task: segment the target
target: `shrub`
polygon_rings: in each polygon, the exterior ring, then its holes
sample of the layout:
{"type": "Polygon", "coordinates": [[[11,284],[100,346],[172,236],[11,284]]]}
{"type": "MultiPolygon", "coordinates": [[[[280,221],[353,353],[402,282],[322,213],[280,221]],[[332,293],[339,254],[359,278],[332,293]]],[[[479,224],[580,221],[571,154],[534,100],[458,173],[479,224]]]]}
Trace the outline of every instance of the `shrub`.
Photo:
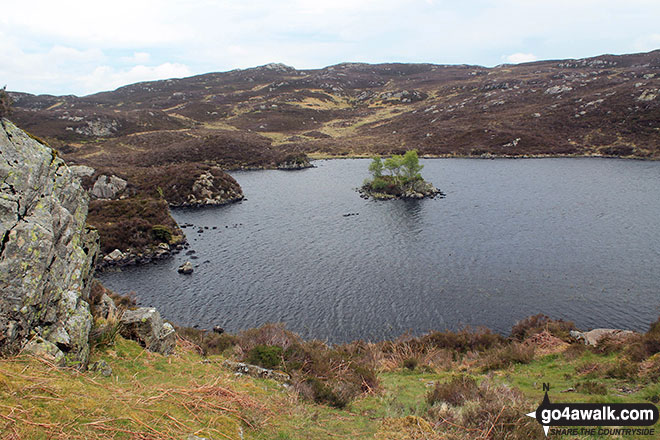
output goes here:
{"type": "Polygon", "coordinates": [[[184,339],[198,346],[202,355],[206,356],[222,354],[227,350],[237,345],[239,339],[235,336],[227,333],[218,333],[212,332],[202,329],[187,327],[176,327],[177,334],[184,339]]]}
{"type": "Polygon", "coordinates": [[[447,349],[462,353],[469,351],[483,351],[490,348],[501,345],[506,340],[501,336],[494,333],[489,329],[481,328],[474,330],[467,328],[457,332],[448,331],[444,332],[433,332],[419,338],[418,343],[425,346],[441,349],[447,349]]]}
{"type": "Polygon", "coordinates": [[[89,334],[89,339],[90,351],[98,350],[106,347],[113,346],[117,337],[121,331],[122,326],[121,321],[117,320],[112,322],[108,322],[100,325],[95,325],[91,330],[89,334]]]}
{"type": "Polygon", "coordinates": [[[511,338],[521,341],[531,336],[542,332],[546,330],[554,336],[566,341],[570,341],[570,331],[577,329],[572,321],[554,320],[543,314],[537,314],[524,319],[516,323],[511,330],[511,338]]]}
{"type": "Polygon", "coordinates": [[[151,232],[155,239],[169,244],[172,238],[172,234],[171,230],[167,227],[162,225],[153,225],[151,232]]]}
{"type": "Polygon", "coordinates": [[[408,358],[403,361],[403,367],[409,370],[415,370],[418,364],[418,359],[411,357],[412,358],[408,358]]]}
{"type": "Polygon", "coordinates": [[[6,92],[6,85],[0,91],[0,118],[3,118],[9,116],[11,109],[11,100],[9,96],[6,92]]]}
{"type": "Polygon", "coordinates": [[[468,400],[475,398],[477,394],[477,383],[475,379],[469,376],[461,375],[446,383],[436,383],[435,387],[427,395],[426,400],[429,405],[433,405],[436,403],[445,402],[451,405],[457,406],[461,406],[468,400]]]}
{"type": "Polygon", "coordinates": [[[350,401],[347,396],[343,396],[331,387],[316,378],[306,378],[305,384],[311,389],[311,397],[314,402],[322,404],[326,404],[341,409],[345,407],[350,401]]]}
{"type": "Polygon", "coordinates": [[[274,369],[278,367],[282,364],[282,358],[283,350],[280,346],[257,345],[249,352],[246,360],[249,363],[258,365],[270,369],[274,369]]]}
{"type": "Polygon", "coordinates": [[[526,364],[532,361],[534,357],[534,347],[525,345],[517,342],[513,342],[502,347],[496,348],[484,355],[483,362],[483,366],[486,371],[491,370],[502,369],[514,364],[526,364]]]}

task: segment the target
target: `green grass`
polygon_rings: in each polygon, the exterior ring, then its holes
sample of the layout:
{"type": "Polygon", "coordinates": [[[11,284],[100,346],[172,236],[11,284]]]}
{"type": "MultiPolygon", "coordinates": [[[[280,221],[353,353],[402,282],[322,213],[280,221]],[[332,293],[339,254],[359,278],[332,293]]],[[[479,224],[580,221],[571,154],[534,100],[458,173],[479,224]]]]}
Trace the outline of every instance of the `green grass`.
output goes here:
{"type": "MultiPolygon", "coordinates": [[[[342,410],[306,400],[292,389],[272,380],[238,376],[221,365],[225,358],[221,355],[203,357],[188,343],[180,342],[174,355],[166,357],[143,350],[138,344],[118,337],[114,345],[93,353],[92,362],[103,358],[111,367],[114,373],[109,377],[90,371],[82,373],[71,369],[60,369],[32,357],[20,356],[0,361],[0,438],[62,439],[185,439],[190,434],[215,439],[301,440],[306,439],[375,439],[379,440],[430,439],[474,439],[483,437],[489,426],[466,430],[433,420],[439,407],[428,405],[426,398],[437,382],[449,382],[459,374],[468,374],[481,384],[492,383],[493,393],[502,385],[519,389],[525,396],[519,411],[533,411],[543,398],[542,383],[551,383],[550,397],[553,402],[646,402],[660,399],[660,383],[638,379],[617,379],[583,371],[583,366],[622,362],[622,353],[600,354],[587,350],[569,359],[561,353],[539,356],[526,364],[517,364],[485,373],[470,353],[444,369],[422,366],[412,370],[400,367],[383,369],[379,373],[380,389],[356,398],[342,410]],[[594,386],[576,386],[590,381],[606,389],[605,395],[589,392],[594,386]],[[577,392],[560,392],[575,387],[577,392]]],[[[522,430],[514,438],[537,438],[534,433],[522,430]]]]}

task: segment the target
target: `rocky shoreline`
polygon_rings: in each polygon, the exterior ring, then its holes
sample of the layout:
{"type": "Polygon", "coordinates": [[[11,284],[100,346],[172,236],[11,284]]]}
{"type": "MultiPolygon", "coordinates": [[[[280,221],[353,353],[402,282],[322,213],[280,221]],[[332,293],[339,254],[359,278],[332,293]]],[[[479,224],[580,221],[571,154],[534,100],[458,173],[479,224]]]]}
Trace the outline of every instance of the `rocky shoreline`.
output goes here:
{"type": "Polygon", "coordinates": [[[361,198],[367,199],[372,198],[376,200],[382,200],[405,199],[417,200],[425,198],[444,198],[445,194],[430,183],[425,181],[416,181],[411,184],[407,184],[387,191],[376,190],[367,184],[357,189],[361,198]]]}

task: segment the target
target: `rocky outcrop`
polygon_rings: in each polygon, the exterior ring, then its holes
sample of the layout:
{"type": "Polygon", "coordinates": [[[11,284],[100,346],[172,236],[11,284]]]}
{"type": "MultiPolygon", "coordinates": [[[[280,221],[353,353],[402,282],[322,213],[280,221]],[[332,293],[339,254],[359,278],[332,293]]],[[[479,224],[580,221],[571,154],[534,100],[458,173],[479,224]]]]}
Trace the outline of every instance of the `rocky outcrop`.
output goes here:
{"type": "Polygon", "coordinates": [[[172,325],[163,321],[159,312],[154,308],[150,308],[142,307],[135,310],[129,310],[125,311],[120,321],[121,325],[121,335],[125,338],[138,341],[143,346],[151,351],[163,354],[169,354],[173,352],[176,341],[176,336],[175,331],[172,325]]]}
{"type": "Polygon", "coordinates": [[[223,179],[218,178],[213,172],[208,171],[200,174],[195,180],[187,197],[186,202],[182,203],[170,202],[170,205],[175,207],[186,206],[193,207],[222,205],[235,202],[243,199],[243,195],[239,185],[226,185],[223,179]]]}
{"type": "Polygon", "coordinates": [[[6,119],[1,119],[0,127],[0,354],[13,355],[22,350],[40,355],[46,354],[55,362],[86,367],[89,352],[88,339],[92,319],[87,302],[94,261],[98,251],[98,235],[86,227],[88,196],[75,176],[53,150],[33,139],[6,119]]]}
{"type": "Polygon", "coordinates": [[[382,188],[376,188],[370,183],[364,185],[357,190],[363,198],[367,199],[371,197],[377,200],[402,199],[414,199],[433,198],[438,196],[442,199],[445,195],[430,183],[423,180],[416,180],[400,185],[392,185],[382,188]]]}
{"type": "Polygon", "coordinates": [[[101,175],[96,181],[90,192],[93,197],[100,199],[114,199],[126,188],[127,184],[126,180],[120,178],[114,175],[109,176],[101,175]]]}
{"type": "Polygon", "coordinates": [[[314,167],[310,162],[308,157],[304,154],[300,154],[296,155],[290,155],[286,157],[279,163],[278,162],[277,168],[281,170],[298,170],[303,169],[310,168],[314,167]]]}
{"type": "Polygon", "coordinates": [[[604,329],[596,329],[586,332],[582,332],[574,330],[570,332],[571,337],[579,341],[582,341],[585,345],[596,346],[605,338],[612,339],[624,339],[634,334],[635,333],[629,330],[611,329],[604,329]]]}
{"type": "Polygon", "coordinates": [[[288,374],[281,372],[264,368],[255,365],[227,360],[223,362],[224,366],[240,375],[248,375],[254,377],[272,379],[281,382],[288,382],[292,379],[288,374]]]}

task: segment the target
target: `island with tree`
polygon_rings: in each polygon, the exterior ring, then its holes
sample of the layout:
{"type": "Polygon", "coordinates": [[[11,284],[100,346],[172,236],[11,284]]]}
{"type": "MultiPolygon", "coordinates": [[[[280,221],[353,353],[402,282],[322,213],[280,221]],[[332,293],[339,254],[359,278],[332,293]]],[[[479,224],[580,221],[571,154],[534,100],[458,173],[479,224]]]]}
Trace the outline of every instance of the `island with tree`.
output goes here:
{"type": "Polygon", "coordinates": [[[398,198],[419,199],[426,197],[445,196],[442,192],[423,179],[420,173],[423,167],[419,162],[417,150],[411,150],[402,155],[393,155],[383,161],[379,156],[373,158],[368,169],[374,178],[366,179],[359,191],[365,198],[373,197],[375,199],[382,200],[398,198]]]}

